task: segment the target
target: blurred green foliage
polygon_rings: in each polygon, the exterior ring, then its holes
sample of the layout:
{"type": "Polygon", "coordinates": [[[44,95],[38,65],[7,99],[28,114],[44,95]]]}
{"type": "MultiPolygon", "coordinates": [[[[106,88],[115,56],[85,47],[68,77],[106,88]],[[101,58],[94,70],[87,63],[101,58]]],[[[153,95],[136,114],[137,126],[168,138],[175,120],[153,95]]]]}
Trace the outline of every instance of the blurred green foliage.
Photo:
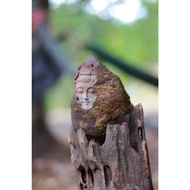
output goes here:
{"type": "MultiPolygon", "coordinates": [[[[128,24],[122,24],[118,22],[110,20],[102,20],[97,16],[86,13],[80,6],[82,1],[77,1],[73,4],[63,4],[57,8],[50,8],[50,25],[52,32],[55,37],[63,33],[66,35],[66,39],[60,43],[62,50],[67,54],[71,61],[71,64],[77,67],[85,60],[87,56],[92,55],[97,56],[84,48],[84,43],[92,43],[100,46],[112,55],[113,55],[123,60],[127,60],[132,64],[150,73],[158,65],[158,2],[151,3],[144,0],[143,4],[146,8],[148,13],[147,16],[132,23],[128,24]]],[[[56,85],[46,92],[45,99],[46,110],[55,107],[69,107],[71,98],[73,91],[73,79],[71,76],[65,75],[58,81],[56,85]]],[[[98,58],[100,61],[121,78],[122,82],[126,84],[131,83],[134,79],[115,67],[104,61],[98,58]]]]}

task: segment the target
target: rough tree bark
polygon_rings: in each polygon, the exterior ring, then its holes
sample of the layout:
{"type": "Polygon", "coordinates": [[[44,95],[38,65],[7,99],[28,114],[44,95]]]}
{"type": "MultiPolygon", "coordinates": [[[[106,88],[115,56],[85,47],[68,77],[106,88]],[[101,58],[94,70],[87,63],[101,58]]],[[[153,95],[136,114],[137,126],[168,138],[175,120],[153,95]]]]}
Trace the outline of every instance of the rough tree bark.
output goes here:
{"type": "Polygon", "coordinates": [[[120,119],[117,124],[107,125],[106,134],[101,137],[94,137],[86,135],[83,129],[71,127],[69,142],[71,153],[71,161],[76,170],[77,181],[80,190],[153,190],[149,160],[146,137],[145,135],[144,122],[143,109],[141,103],[133,107],[130,113],[120,119]]]}

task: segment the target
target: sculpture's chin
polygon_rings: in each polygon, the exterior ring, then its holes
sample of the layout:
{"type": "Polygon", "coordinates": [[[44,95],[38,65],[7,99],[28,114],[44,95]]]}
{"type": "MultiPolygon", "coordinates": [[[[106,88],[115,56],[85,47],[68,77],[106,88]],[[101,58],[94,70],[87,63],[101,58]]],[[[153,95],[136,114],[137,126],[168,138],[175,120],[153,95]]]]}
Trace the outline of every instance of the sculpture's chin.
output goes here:
{"type": "Polygon", "coordinates": [[[81,107],[84,109],[91,109],[92,107],[92,105],[88,103],[82,103],[81,107]]]}

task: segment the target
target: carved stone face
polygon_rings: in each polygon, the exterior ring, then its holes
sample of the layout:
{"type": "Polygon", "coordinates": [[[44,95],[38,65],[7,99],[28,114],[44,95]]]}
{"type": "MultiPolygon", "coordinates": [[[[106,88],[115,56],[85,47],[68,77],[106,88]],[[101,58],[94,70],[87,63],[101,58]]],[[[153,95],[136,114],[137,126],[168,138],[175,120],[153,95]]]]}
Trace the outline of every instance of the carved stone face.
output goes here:
{"type": "Polygon", "coordinates": [[[96,78],[95,76],[87,75],[82,75],[77,78],[75,86],[75,93],[77,100],[81,105],[82,108],[85,109],[91,109],[97,97],[93,89],[93,86],[96,80],[96,78]]]}

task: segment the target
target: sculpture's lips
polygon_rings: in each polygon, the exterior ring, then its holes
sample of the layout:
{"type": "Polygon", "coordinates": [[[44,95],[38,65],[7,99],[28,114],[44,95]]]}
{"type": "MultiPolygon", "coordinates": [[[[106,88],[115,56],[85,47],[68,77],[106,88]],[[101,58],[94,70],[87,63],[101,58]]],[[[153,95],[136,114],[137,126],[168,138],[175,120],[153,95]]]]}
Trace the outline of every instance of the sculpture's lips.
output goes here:
{"type": "Polygon", "coordinates": [[[82,101],[82,103],[85,105],[87,105],[91,102],[89,101],[82,101]]]}

